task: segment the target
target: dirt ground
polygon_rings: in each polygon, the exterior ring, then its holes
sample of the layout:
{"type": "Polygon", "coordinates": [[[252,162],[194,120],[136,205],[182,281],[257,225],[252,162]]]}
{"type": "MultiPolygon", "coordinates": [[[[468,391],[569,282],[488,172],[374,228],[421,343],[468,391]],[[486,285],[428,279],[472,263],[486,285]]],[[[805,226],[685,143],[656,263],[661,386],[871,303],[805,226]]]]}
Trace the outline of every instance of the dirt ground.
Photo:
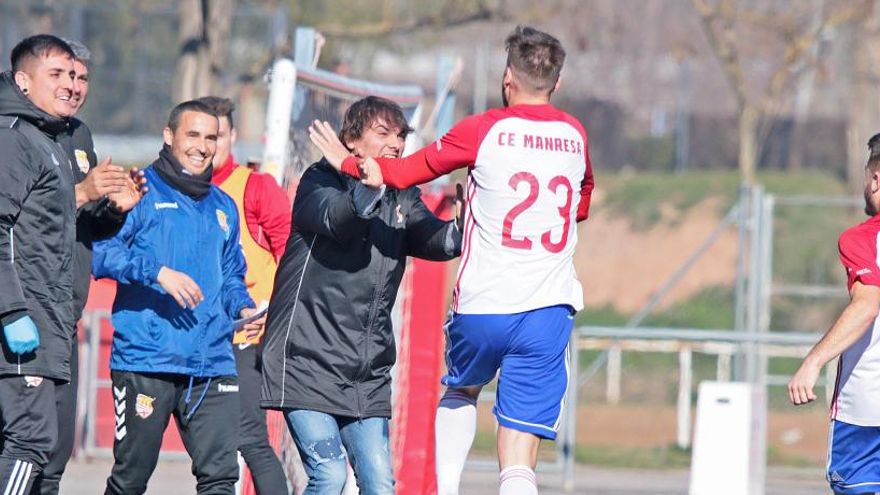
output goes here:
{"type": "MultiPolygon", "coordinates": [[[[589,220],[579,227],[575,266],[584,288],[584,301],[586,306],[599,306],[610,305],[622,313],[631,313],[639,310],[679,267],[708,237],[720,222],[717,200],[709,199],[692,208],[681,218],[674,222],[662,222],[649,230],[641,231],[633,230],[628,220],[612,216],[608,209],[595,208],[589,220]],[[596,240],[612,240],[615,242],[596,242],[596,240]]],[[[728,228],[712,247],[662,301],[661,308],[690,297],[706,287],[734,285],[737,241],[735,228],[728,228]]]]}
{"type": "MultiPolygon", "coordinates": [[[[578,421],[576,439],[578,444],[624,447],[666,447],[676,442],[676,410],[673,406],[598,405],[581,405],[578,410],[578,421]]],[[[807,412],[795,411],[770,411],[768,418],[768,446],[777,451],[784,457],[799,459],[822,466],[825,461],[828,425],[828,416],[820,407],[807,412]]],[[[496,427],[490,404],[481,403],[478,418],[480,431],[491,432],[496,427]]],[[[696,418],[693,410],[690,418],[696,418]]]]}

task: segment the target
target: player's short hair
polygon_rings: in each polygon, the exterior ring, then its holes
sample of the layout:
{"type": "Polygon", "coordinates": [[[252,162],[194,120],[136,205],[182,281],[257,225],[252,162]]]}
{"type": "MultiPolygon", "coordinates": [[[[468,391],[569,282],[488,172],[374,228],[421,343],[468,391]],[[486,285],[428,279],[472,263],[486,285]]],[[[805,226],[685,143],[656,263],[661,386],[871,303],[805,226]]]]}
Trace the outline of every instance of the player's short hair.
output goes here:
{"type": "Polygon", "coordinates": [[[558,39],[549,34],[527,26],[517,26],[511,34],[505,39],[505,48],[508,54],[507,67],[513,70],[519,81],[526,85],[526,89],[536,93],[549,93],[556,87],[565,59],[566,53],[558,39]]]}
{"type": "Polygon", "coordinates": [[[379,118],[383,119],[389,126],[399,130],[399,135],[405,138],[413,130],[408,124],[401,107],[395,101],[375,96],[368,96],[353,103],[346,111],[339,134],[340,140],[344,143],[360,139],[365,131],[379,118]]]}
{"type": "Polygon", "coordinates": [[[176,105],[172,110],[169,116],[167,126],[172,132],[176,132],[179,125],[181,117],[184,112],[191,111],[202,113],[216,117],[218,115],[207,105],[197,100],[189,100],[176,105]]]}
{"type": "Polygon", "coordinates": [[[223,117],[227,118],[230,125],[230,129],[234,129],[233,114],[235,106],[231,99],[217,96],[206,96],[194,100],[204,104],[210,108],[218,118],[223,117]]]}
{"type": "Polygon", "coordinates": [[[79,41],[63,37],[59,37],[69,45],[73,52],[75,60],[79,61],[87,65],[91,58],[91,52],[86,46],[86,45],[79,41]]]}
{"type": "Polygon", "coordinates": [[[25,38],[15,45],[11,53],[10,60],[13,73],[24,70],[24,66],[31,60],[46,57],[56,52],[67,54],[72,58],[76,57],[71,47],[63,40],[55,36],[47,34],[39,34],[25,38]]]}
{"type": "Polygon", "coordinates": [[[873,171],[880,169],[880,133],[877,133],[870,138],[867,143],[868,153],[868,160],[866,166],[869,169],[873,171]]]}

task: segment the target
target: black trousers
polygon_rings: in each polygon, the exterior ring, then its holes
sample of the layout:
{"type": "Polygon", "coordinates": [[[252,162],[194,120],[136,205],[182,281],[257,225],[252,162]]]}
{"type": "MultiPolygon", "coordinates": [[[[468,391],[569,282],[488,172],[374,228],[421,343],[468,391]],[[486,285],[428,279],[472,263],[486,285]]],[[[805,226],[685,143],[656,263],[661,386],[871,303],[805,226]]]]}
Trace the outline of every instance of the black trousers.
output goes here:
{"type": "Polygon", "coordinates": [[[201,495],[215,494],[234,495],[234,485],[238,478],[237,445],[239,425],[238,416],[229,412],[240,409],[237,377],[198,378],[191,382],[189,376],[174,374],[151,374],[112,371],[111,375],[116,413],[116,425],[113,451],[115,460],[104,494],[132,495],[145,493],[149,479],[157,464],[163,434],[171,417],[175,418],[183,443],[193,462],[192,470],[197,479],[197,493],[201,495]]]}
{"type": "Polygon", "coordinates": [[[252,475],[257,495],[281,495],[289,493],[285,476],[280,463],[268,440],[266,413],[259,405],[261,382],[261,367],[258,360],[258,347],[251,345],[242,349],[238,344],[234,348],[240,387],[241,413],[240,438],[239,449],[252,475]]]}
{"type": "Polygon", "coordinates": [[[46,465],[56,443],[58,434],[57,417],[55,406],[55,383],[48,378],[16,375],[0,376],[0,416],[2,423],[2,450],[0,456],[0,493],[19,495],[29,493],[34,480],[46,465]]]}
{"type": "Polygon", "coordinates": [[[74,447],[76,419],[76,408],[78,389],[78,381],[79,361],[77,328],[73,329],[70,365],[71,380],[67,383],[55,383],[55,402],[57,414],[58,438],[48,463],[36,479],[31,490],[31,495],[55,495],[59,493],[61,479],[74,447]]]}

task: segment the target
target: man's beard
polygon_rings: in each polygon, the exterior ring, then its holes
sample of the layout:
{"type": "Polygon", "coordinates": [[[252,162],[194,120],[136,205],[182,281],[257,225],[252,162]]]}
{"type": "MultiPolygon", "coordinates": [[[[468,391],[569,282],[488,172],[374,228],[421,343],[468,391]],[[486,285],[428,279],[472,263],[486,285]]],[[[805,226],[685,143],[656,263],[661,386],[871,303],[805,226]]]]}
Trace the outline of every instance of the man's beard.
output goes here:
{"type": "Polygon", "coordinates": [[[878,214],[878,210],[876,206],[872,203],[871,199],[871,195],[870,191],[866,189],[864,193],[865,202],[865,206],[864,211],[870,218],[878,214]]]}

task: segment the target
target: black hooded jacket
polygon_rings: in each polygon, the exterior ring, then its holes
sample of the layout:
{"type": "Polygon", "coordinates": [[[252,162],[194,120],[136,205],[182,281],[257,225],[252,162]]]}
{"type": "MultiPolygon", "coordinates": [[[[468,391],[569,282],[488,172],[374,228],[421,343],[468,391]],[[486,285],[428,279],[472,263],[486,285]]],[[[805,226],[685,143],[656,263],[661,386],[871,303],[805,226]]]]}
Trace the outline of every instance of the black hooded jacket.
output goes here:
{"type": "MultiPolygon", "coordinates": [[[[74,310],[76,320],[80,318],[87,300],[90,280],[92,252],[92,242],[112,237],[120,230],[126,219],[126,214],[116,212],[111,206],[108,199],[88,202],[76,211],[76,244],[73,260],[74,310]]],[[[74,181],[78,184],[84,180],[89,170],[97,166],[97,158],[90,129],[82,121],[70,117],[67,129],[58,135],[58,141],[65,150],[71,163],[74,181]]]]}
{"type": "Polygon", "coordinates": [[[439,261],[449,260],[460,254],[461,234],[452,222],[442,221],[430,212],[420,198],[420,190],[414,187],[403,190],[388,189],[375,208],[368,213],[357,212],[354,199],[359,181],[337,173],[327,162],[320,162],[307,169],[299,183],[293,207],[292,231],[278,268],[269,308],[262,354],[263,374],[261,407],[276,409],[308,409],[348,417],[391,417],[391,368],[397,360],[391,314],[408,256],[439,261]]]}
{"type": "Polygon", "coordinates": [[[76,210],[73,173],[67,154],[58,141],[58,135],[66,131],[68,124],[65,119],[55,118],[33,105],[20,91],[9,72],[0,73],[0,322],[9,323],[26,314],[32,318],[39,330],[40,344],[36,351],[19,356],[10,351],[4,338],[0,338],[0,375],[16,374],[41,376],[64,381],[70,379],[70,333],[76,320],[74,315],[72,262],[75,239],[76,210]]]}

